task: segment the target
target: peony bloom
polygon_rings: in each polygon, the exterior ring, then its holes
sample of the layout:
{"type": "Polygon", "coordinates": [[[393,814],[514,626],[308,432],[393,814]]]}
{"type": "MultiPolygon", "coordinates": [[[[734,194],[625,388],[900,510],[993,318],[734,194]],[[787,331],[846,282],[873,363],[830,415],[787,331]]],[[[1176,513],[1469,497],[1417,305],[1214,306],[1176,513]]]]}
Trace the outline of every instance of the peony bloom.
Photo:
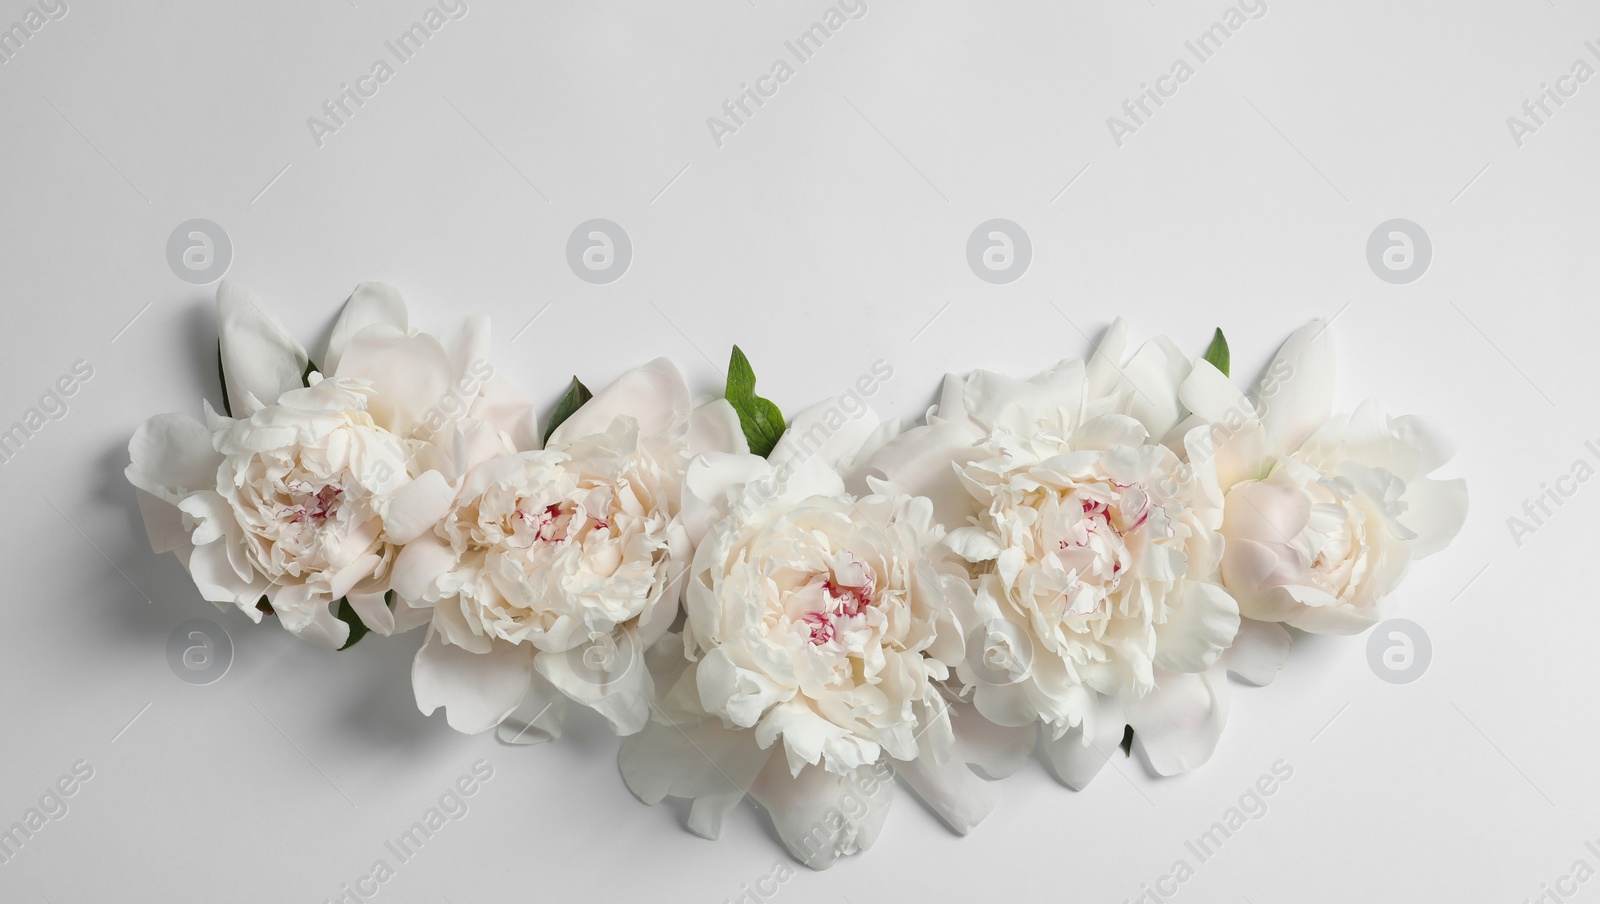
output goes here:
{"type": "Polygon", "coordinates": [[[1270,677],[1288,647],[1270,638],[1223,659],[1241,632],[1239,607],[1217,577],[1224,549],[1222,496],[1209,456],[1200,454],[1204,428],[1187,422],[1178,389],[1195,365],[1164,337],[1151,341],[1123,365],[1125,326],[1118,320],[1088,362],[1072,358],[1025,382],[981,370],[964,379],[949,377],[927,423],[893,439],[868,464],[884,479],[877,485],[934,498],[940,521],[951,528],[947,543],[977,571],[977,632],[959,675],[979,713],[1003,726],[1041,726],[1046,757],[1062,782],[1082,788],[1130,726],[1151,765],[1163,775],[1185,771],[1209,759],[1226,716],[1226,668],[1270,677]]]}
{"type": "Polygon", "coordinates": [[[255,294],[225,281],[218,288],[220,358],[231,416],[217,415],[207,404],[205,424],[181,415],[157,415],[139,428],[131,442],[127,477],[136,488],[154,550],[176,552],[206,600],[237,607],[257,622],[270,610],[292,634],[335,648],[347,642],[351,625],[336,615],[334,605],[346,601],[367,627],[386,634],[403,627],[385,601],[397,548],[441,515],[451,496],[440,468],[448,468],[447,443],[464,432],[486,432],[504,395],[480,355],[487,345],[486,323],[469,320],[442,340],[409,329],[404,303],[390,287],[368,283],[357,288],[340,316],[326,356],[329,379],[310,368],[306,352],[263,310],[255,294]]]}
{"type": "Polygon", "coordinates": [[[1242,395],[1209,365],[1197,366],[1182,388],[1196,416],[1208,422],[1226,497],[1222,578],[1247,617],[1319,633],[1356,634],[1392,614],[1394,590],[1412,561],[1442,549],[1460,530],[1468,508],[1465,481],[1432,479],[1429,475],[1450,459],[1450,447],[1418,417],[1390,417],[1376,400],[1362,403],[1354,412],[1331,417],[1334,359],[1331,335],[1319,321],[1297,331],[1283,346],[1251,399],[1242,395]]]}
{"type": "Polygon", "coordinates": [[[396,564],[395,588],[410,608],[422,609],[432,625],[414,663],[413,680],[418,706],[426,714],[444,705],[450,726],[469,734],[499,725],[504,740],[529,743],[559,735],[567,698],[600,712],[620,735],[634,733],[646,723],[654,688],[642,655],[671,625],[678,612],[679,589],[691,550],[680,515],[684,473],[692,454],[704,450],[736,451],[746,448],[736,415],[724,400],[693,410],[682,374],[669,360],[659,359],[619,378],[556,428],[545,447],[473,461],[443,519],[404,548],[396,564]]]}
{"type": "Polygon", "coordinates": [[[991,775],[1009,772],[1016,762],[975,753],[971,736],[999,730],[974,713],[955,710],[940,691],[964,656],[963,617],[972,613],[972,590],[965,564],[944,545],[929,500],[901,495],[853,495],[846,486],[859,481],[856,450],[902,428],[859,418],[837,430],[824,427],[836,406],[824,403],[799,415],[767,462],[752,455],[702,456],[688,470],[689,506],[698,544],[685,588],[686,620],[681,638],[669,634],[650,656],[664,693],[654,722],[625,743],[618,763],[631,789],[649,804],[668,794],[695,798],[690,828],[708,838],[718,836],[722,816],[747,793],[767,808],[788,849],[810,867],[824,869],[841,856],[871,847],[893,796],[884,781],[898,771],[952,827],[965,833],[994,806],[994,796],[968,769],[968,762],[989,762],[991,775]]]}

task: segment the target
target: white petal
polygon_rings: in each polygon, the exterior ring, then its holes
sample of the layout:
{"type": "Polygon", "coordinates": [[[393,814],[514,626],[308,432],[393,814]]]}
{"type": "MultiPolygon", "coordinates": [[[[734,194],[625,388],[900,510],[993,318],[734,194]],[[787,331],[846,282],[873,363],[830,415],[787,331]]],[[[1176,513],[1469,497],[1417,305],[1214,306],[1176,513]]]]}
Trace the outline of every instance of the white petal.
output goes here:
{"type": "Polygon", "coordinates": [[[1155,771],[1163,776],[1186,772],[1208,761],[1214,750],[1227,719],[1228,701],[1226,678],[1222,670],[1214,669],[1196,674],[1156,672],[1156,687],[1143,698],[1129,705],[1127,718],[1135,733],[1135,740],[1155,771]]]}
{"type": "Polygon", "coordinates": [[[1128,721],[1123,703],[1113,696],[1096,693],[1080,727],[1069,729],[1058,738],[1052,738],[1048,729],[1041,725],[1039,742],[1047,766],[1058,781],[1075,790],[1082,790],[1118,750],[1128,721]]]}
{"type": "Polygon", "coordinates": [[[536,674],[531,676],[526,694],[518,707],[497,727],[497,737],[506,744],[531,745],[561,737],[567,698],[540,676],[536,674]]]}
{"type": "Polygon", "coordinates": [[[499,434],[507,438],[516,452],[532,451],[541,447],[537,426],[537,418],[531,403],[506,381],[497,376],[484,381],[480,393],[469,410],[470,417],[486,422],[499,434]]]}
{"type": "Polygon", "coordinates": [[[748,442],[744,434],[736,411],[726,399],[715,399],[695,408],[690,416],[688,438],[690,453],[715,452],[737,454],[749,452],[748,442]]]}
{"type": "Polygon", "coordinates": [[[218,467],[223,458],[213,447],[210,432],[195,418],[176,414],[162,414],[148,419],[137,428],[129,443],[130,463],[124,473],[134,486],[164,498],[194,490],[216,488],[218,467]]]}
{"type": "Polygon", "coordinates": [[[441,706],[445,706],[448,725],[457,731],[472,734],[494,727],[515,710],[525,696],[532,671],[531,648],[526,645],[494,643],[489,653],[473,653],[443,642],[435,629],[430,628],[425,641],[415,657],[412,673],[414,690],[419,710],[428,716],[441,706]]]}
{"type": "Polygon", "coordinates": [[[191,577],[204,599],[214,602],[233,604],[241,609],[253,609],[264,594],[272,587],[265,578],[253,573],[242,579],[230,561],[227,549],[232,540],[226,536],[211,542],[196,546],[188,561],[191,577]]]}
{"type": "Polygon", "coordinates": [[[837,775],[817,766],[809,766],[793,777],[781,757],[772,757],[751,788],[751,796],[768,810],[774,826],[790,853],[811,869],[822,870],[832,866],[838,857],[869,849],[880,831],[893,798],[892,771],[882,764],[861,767],[847,775],[837,775]]]}
{"type": "Polygon", "coordinates": [[[1120,387],[1126,385],[1120,366],[1126,353],[1127,337],[1127,323],[1118,316],[1109,327],[1087,362],[1086,371],[1087,392],[1090,398],[1100,398],[1110,395],[1120,387]]]}
{"type": "Polygon", "coordinates": [[[407,484],[390,498],[384,518],[384,529],[391,543],[406,544],[432,530],[449,511],[455,497],[455,490],[437,470],[429,470],[407,484]]]}
{"type": "Polygon", "coordinates": [[[1287,660],[1293,644],[1289,631],[1280,624],[1246,618],[1242,619],[1239,631],[1228,651],[1219,659],[1217,667],[1233,673],[1252,684],[1262,686],[1272,682],[1287,660]]]}
{"type": "Polygon", "coordinates": [[[1063,784],[1075,790],[1081,790],[1089,784],[1107,762],[1115,747],[1105,750],[1086,744],[1079,728],[1068,729],[1059,739],[1050,737],[1049,732],[1041,729],[1040,748],[1044,755],[1047,767],[1053,776],[1063,784]]]}
{"type": "Polygon", "coordinates": [[[955,756],[973,767],[983,777],[993,780],[1008,777],[1033,754],[1038,733],[1032,724],[1025,726],[1002,726],[987,719],[970,703],[964,701],[952,704],[951,723],[956,742],[955,756]]]}
{"type": "Polygon", "coordinates": [[[395,633],[395,620],[385,600],[386,590],[381,587],[373,590],[353,590],[345,597],[364,625],[374,632],[382,636],[389,636],[395,633]]]}
{"type": "Polygon", "coordinates": [[[433,616],[433,606],[414,606],[397,592],[391,612],[395,620],[394,633],[398,634],[405,633],[420,627],[430,624],[433,616]]]}
{"type": "Polygon", "coordinates": [[[980,452],[974,445],[981,437],[970,428],[958,423],[942,423],[911,429],[887,443],[870,458],[867,464],[868,469],[882,475],[882,481],[868,480],[876,491],[927,497],[933,502],[936,520],[948,528],[963,527],[975,507],[974,502],[955,474],[955,467],[972,461],[980,452]]]}
{"type": "Polygon", "coordinates": [[[1157,650],[1154,663],[1157,668],[1177,672],[1198,672],[1210,667],[1232,642],[1239,629],[1240,622],[1239,607],[1232,596],[1219,585],[1193,580],[1183,582],[1168,599],[1172,605],[1166,622],[1156,626],[1157,650]]]}
{"type": "Polygon", "coordinates": [[[330,336],[327,352],[321,364],[324,373],[332,374],[337,372],[339,362],[351,338],[363,329],[374,324],[382,324],[401,334],[409,332],[408,310],[398,290],[386,284],[375,282],[362,282],[355,290],[346,302],[330,336]]]}
{"type": "Polygon", "coordinates": [[[435,337],[425,334],[406,336],[376,325],[351,337],[342,356],[335,377],[364,379],[372,384],[374,391],[369,397],[367,410],[378,424],[398,436],[408,437],[420,427],[435,428],[465,411],[467,406],[451,404],[456,401],[452,363],[443,347],[435,337]]]}
{"type": "Polygon", "coordinates": [[[1468,496],[1466,483],[1463,479],[1441,480],[1423,478],[1409,483],[1404,499],[1409,508],[1398,519],[1418,535],[1412,543],[1414,558],[1422,558],[1439,551],[1451,542],[1463,526],[1468,510],[1468,496]]]}
{"type": "Polygon", "coordinates": [[[583,436],[605,432],[617,417],[632,417],[638,424],[641,437],[663,434],[690,415],[689,389],[681,371],[670,359],[659,358],[626,373],[597,393],[558,427],[550,437],[550,445],[565,444],[583,436]]]}
{"type": "Polygon", "coordinates": [[[1152,437],[1163,437],[1181,420],[1182,406],[1178,397],[1178,389],[1193,368],[1190,359],[1168,338],[1163,336],[1147,341],[1124,368],[1124,372],[1135,388],[1129,400],[1129,414],[1143,424],[1152,437]]]}
{"type": "Polygon", "coordinates": [[[855,396],[841,396],[814,404],[796,414],[768,457],[774,468],[781,471],[785,465],[798,469],[801,463],[814,457],[835,469],[843,461],[853,458],[881,421],[876,414],[855,396]]]}
{"type": "Polygon", "coordinates": [[[1024,435],[1034,432],[1042,424],[1057,426],[1080,411],[1086,382],[1084,361],[1067,359],[1029,380],[1020,381],[1006,375],[985,371],[975,371],[966,382],[964,402],[972,418],[988,430],[1001,429],[1024,435]]]}
{"type": "Polygon", "coordinates": [[[734,494],[739,487],[753,481],[765,481],[776,493],[776,481],[771,467],[765,459],[751,454],[704,453],[692,460],[686,471],[682,504],[682,522],[692,542],[697,544],[718,520],[727,515],[734,503],[734,494]]]}
{"type": "Polygon", "coordinates": [[[452,364],[452,373],[458,397],[469,403],[475,397],[485,381],[493,377],[494,372],[489,360],[491,341],[491,323],[487,314],[473,314],[462,319],[444,331],[439,338],[452,364]]]}
{"type": "Polygon", "coordinates": [[[191,533],[185,526],[182,511],[170,502],[141,489],[135,489],[136,500],[152,551],[158,554],[183,550],[182,555],[187,557],[192,546],[191,533]]]}
{"type": "Polygon", "coordinates": [[[251,404],[247,397],[253,396],[262,405],[272,405],[284,391],[300,388],[308,360],[305,350],[262,306],[259,296],[249,289],[225,279],[218,285],[216,301],[222,371],[226,379],[231,411],[235,417],[247,417],[259,406],[251,404]]]}
{"type": "Polygon", "coordinates": [[[1202,359],[1195,362],[1179,388],[1179,400],[1184,408],[1208,422],[1218,424],[1231,421],[1239,423],[1256,417],[1254,406],[1236,386],[1211,363],[1202,359]]]}
{"type": "Polygon", "coordinates": [[[1263,410],[1262,420],[1275,453],[1286,454],[1297,449],[1328,420],[1332,407],[1335,364],[1332,334],[1322,320],[1316,320],[1293,333],[1280,349],[1265,375],[1256,394],[1263,410]]]}
{"type": "Polygon", "coordinates": [[[426,599],[436,580],[455,566],[456,558],[450,546],[431,532],[426,533],[404,546],[396,558],[390,584],[398,595],[407,600],[419,602],[426,599]]]}
{"type": "Polygon", "coordinates": [[[934,763],[931,757],[924,756],[910,761],[894,761],[896,772],[928,807],[951,829],[961,835],[969,834],[996,806],[999,800],[999,785],[981,779],[958,757],[941,764],[934,763]]]}
{"type": "Polygon", "coordinates": [[[654,696],[654,686],[649,672],[644,663],[644,651],[635,631],[630,625],[591,640],[573,649],[561,652],[541,651],[533,660],[537,672],[573,701],[591,708],[604,717],[617,735],[629,735],[641,730],[650,718],[650,704],[654,696]]]}
{"type": "Polygon", "coordinates": [[[717,719],[664,721],[659,717],[640,732],[623,739],[617,764],[628,789],[644,803],[654,805],[669,796],[694,799],[689,829],[710,840],[719,837],[723,816],[746,794],[768,761],[780,758],[756,745],[751,732],[725,729],[717,719]]]}

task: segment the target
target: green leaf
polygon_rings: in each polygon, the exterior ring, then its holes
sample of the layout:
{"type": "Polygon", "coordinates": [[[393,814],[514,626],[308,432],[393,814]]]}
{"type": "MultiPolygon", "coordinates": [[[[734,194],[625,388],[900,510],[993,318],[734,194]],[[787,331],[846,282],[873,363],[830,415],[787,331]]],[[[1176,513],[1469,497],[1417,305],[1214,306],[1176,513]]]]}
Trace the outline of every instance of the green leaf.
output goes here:
{"type": "Polygon", "coordinates": [[[1205,360],[1210,363],[1225,376],[1230,376],[1230,354],[1227,342],[1221,329],[1217,328],[1210,344],[1204,356],[1205,360]]]}
{"type": "MultiPolygon", "coordinates": [[[[361,620],[346,596],[338,601],[337,618],[349,625],[350,630],[346,643],[338,649],[341,651],[348,649],[368,634],[370,630],[361,620]]],[[[386,603],[392,603],[392,590],[385,597],[386,603]]]]}
{"type": "Polygon", "coordinates": [[[310,387],[309,376],[314,372],[318,371],[319,368],[308,358],[308,362],[306,368],[301,376],[302,384],[305,387],[310,387]]]}
{"type": "Polygon", "coordinates": [[[756,380],[752,367],[743,352],[735,345],[732,350],[725,393],[725,397],[735,410],[752,453],[766,458],[785,431],[785,421],[781,411],[775,403],[754,394],[756,380]]]}
{"type": "Polygon", "coordinates": [[[229,401],[229,395],[222,360],[222,351],[219,337],[217,348],[217,370],[222,390],[222,406],[226,415],[232,417],[231,405],[229,401]]]}
{"type": "Polygon", "coordinates": [[[552,434],[561,424],[593,397],[591,391],[574,375],[567,392],[558,403],[551,415],[544,436],[544,441],[547,445],[552,434]]]}
{"type": "MultiPolygon", "coordinates": [[[[1131,756],[1131,749],[1134,738],[1134,731],[1131,725],[1126,725],[1124,731],[1123,737],[1119,745],[1126,757],[1131,756]]],[[[1220,338],[1220,330],[1218,334],[1220,338]]]]}

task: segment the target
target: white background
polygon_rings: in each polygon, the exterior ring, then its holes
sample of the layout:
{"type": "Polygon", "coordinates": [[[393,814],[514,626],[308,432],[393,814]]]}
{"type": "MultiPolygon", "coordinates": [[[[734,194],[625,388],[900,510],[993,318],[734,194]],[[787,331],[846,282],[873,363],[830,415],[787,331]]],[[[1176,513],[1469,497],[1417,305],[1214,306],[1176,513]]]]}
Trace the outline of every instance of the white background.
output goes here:
{"type": "MultiPolygon", "coordinates": [[[[882,416],[920,416],[944,372],[991,366],[1023,376],[1077,354],[1119,313],[1140,337],[1163,331],[1198,354],[1216,325],[1228,332],[1240,382],[1257,375],[1284,336],[1313,317],[1335,317],[1342,407],[1371,395],[1438,419],[1461,445],[1446,474],[1469,478],[1473,513],[1455,545],[1412,569],[1401,609],[1431,634],[1435,659],[1420,682],[1396,687],[1374,677],[1360,637],[1306,641],[1274,686],[1237,689],[1230,725],[1211,763],[1181,779],[1157,779],[1120,754],[1084,793],[1066,791],[1032,763],[1004,785],[1002,806],[969,838],[957,838],[902,792],[875,849],[822,874],[800,869],[778,892],[783,901],[1126,900],[1154,884],[1275,760],[1291,763],[1293,776],[1175,898],[1204,902],[1523,901],[1594,855],[1600,776],[1593,768],[1596,487],[1589,486],[1518,548],[1505,522],[1600,439],[1594,358],[1600,81],[1589,82],[1518,148],[1505,120],[1600,41],[1600,12],[1581,0],[1269,2],[1119,149],[1105,121],[1227,9],[1222,0],[1104,0],[1091,4],[873,1],[719,148],[705,122],[827,8],[820,0],[535,4],[474,0],[319,149],[305,122],[427,8],[423,0],[281,0],[269,3],[70,1],[0,72],[0,258],[5,286],[0,425],[11,423],[80,358],[95,368],[64,419],[51,422],[1,469],[5,590],[0,607],[0,828],[13,822],[80,759],[96,772],[55,821],[0,869],[0,901],[322,902],[353,882],[477,759],[495,776],[374,900],[474,904],[530,899],[722,902],[789,860],[752,806],[736,810],[718,843],[689,835],[680,806],[643,807],[616,776],[614,739],[594,720],[577,719],[562,743],[521,749],[458,734],[414,709],[408,665],[419,636],[369,640],[337,656],[203,603],[174,559],[151,555],[122,471],[128,437],[144,417],[217,399],[211,288],[184,284],[167,265],[165,242],[177,223],[201,216],[223,225],[235,246],[229,277],[251,284],[317,354],[349,290],[368,278],[398,285],[428,328],[473,311],[494,316],[497,368],[548,409],[573,373],[594,387],[660,353],[680,361],[697,393],[716,392],[731,343],[755,361],[763,393],[790,411],[842,390],[880,357],[895,374],[872,402],[882,416]],[[174,678],[164,651],[174,626],[197,615],[225,626],[236,648],[230,673],[199,688],[174,678]],[[635,245],[631,268],[609,286],[579,281],[564,248],[576,223],[599,216],[622,223],[635,245]],[[1034,245],[1030,270],[1009,286],[980,282],[965,261],[968,234],[994,216],[1021,223],[1034,245]],[[1434,243],[1432,267],[1408,286],[1380,281],[1366,262],[1367,235],[1394,216],[1421,223],[1434,243]]],[[[0,26],[28,7],[4,0],[0,26]]]]}

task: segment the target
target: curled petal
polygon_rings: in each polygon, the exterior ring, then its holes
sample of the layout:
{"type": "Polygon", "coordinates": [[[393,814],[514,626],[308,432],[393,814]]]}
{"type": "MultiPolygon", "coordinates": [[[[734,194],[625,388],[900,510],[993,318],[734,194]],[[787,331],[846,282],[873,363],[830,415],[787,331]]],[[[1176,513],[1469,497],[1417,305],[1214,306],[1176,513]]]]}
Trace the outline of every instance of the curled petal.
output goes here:
{"type": "Polygon", "coordinates": [[[445,707],[448,724],[457,731],[473,734],[496,726],[516,709],[525,697],[532,672],[530,647],[496,642],[487,653],[474,653],[444,642],[436,629],[430,627],[425,641],[415,657],[412,673],[414,690],[419,710],[428,716],[441,706],[445,707]]]}

